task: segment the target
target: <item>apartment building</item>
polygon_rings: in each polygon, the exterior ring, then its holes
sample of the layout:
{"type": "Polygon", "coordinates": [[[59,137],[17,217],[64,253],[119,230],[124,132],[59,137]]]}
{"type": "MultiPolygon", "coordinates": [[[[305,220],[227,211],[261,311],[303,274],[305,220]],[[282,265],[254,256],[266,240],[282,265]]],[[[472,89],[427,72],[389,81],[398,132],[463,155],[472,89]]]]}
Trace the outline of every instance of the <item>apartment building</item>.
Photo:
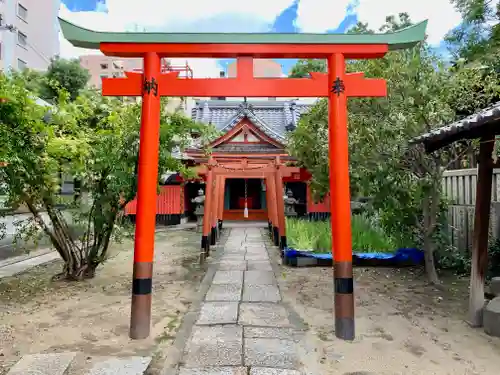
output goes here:
{"type": "MultiPolygon", "coordinates": [[[[143,68],[143,60],[134,58],[119,58],[110,56],[98,55],[83,55],[79,58],[81,66],[89,71],[90,75],[89,86],[94,88],[101,89],[102,85],[102,78],[112,78],[123,77],[125,72],[141,72],[143,68]]],[[[193,98],[170,98],[166,108],[169,111],[183,110],[186,114],[191,114],[191,109],[194,105],[193,98]]],[[[171,66],[165,58],[162,64],[164,71],[179,71],[181,78],[192,73],[188,65],[182,66],[171,66]]],[[[141,100],[137,97],[133,99],[129,97],[128,101],[141,100]]]]}
{"type": "Polygon", "coordinates": [[[142,70],[142,66],[143,64],[142,59],[128,58],[123,58],[123,59],[115,57],[100,55],[83,55],[79,57],[81,66],[89,71],[91,77],[88,83],[89,86],[100,89],[102,86],[102,78],[120,77],[124,76],[124,71],[133,71],[142,70]]]}
{"type": "Polygon", "coordinates": [[[60,4],[60,0],[0,0],[0,70],[29,68],[37,70],[46,70],[50,63],[50,59],[59,54],[59,26],[57,20],[60,4]]]}

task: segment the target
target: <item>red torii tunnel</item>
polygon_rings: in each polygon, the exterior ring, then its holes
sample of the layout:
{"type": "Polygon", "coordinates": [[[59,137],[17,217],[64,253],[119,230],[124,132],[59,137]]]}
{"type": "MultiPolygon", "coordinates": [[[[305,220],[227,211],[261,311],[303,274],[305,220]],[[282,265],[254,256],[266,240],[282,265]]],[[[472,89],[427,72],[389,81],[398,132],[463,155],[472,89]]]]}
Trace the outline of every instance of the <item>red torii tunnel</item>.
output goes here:
{"type": "MultiPolygon", "coordinates": [[[[353,340],[355,335],[349,178],[348,157],[347,97],[386,96],[386,83],[379,79],[365,79],[362,73],[346,74],[345,59],[382,58],[388,51],[412,47],[425,38],[426,21],[395,33],[377,34],[282,34],[171,33],[97,32],[79,27],[60,19],[63,35],[76,47],[99,49],[107,56],[144,58],[144,73],[128,73],[125,78],[103,79],[103,95],[120,96],[142,96],[142,118],[140,134],[138,198],[134,253],[134,266],[130,336],[135,339],[149,337],[151,318],[151,299],[158,161],[160,106],[160,96],[251,97],[329,97],[329,145],[330,195],[335,298],[335,333],[340,339],[353,340]],[[177,72],[162,74],[160,60],[165,57],[220,58],[237,58],[237,78],[201,79],[179,79],[177,72]],[[313,73],[310,78],[253,78],[253,58],[290,58],[327,59],[328,73],[313,73]]],[[[206,214],[209,228],[214,210],[206,214]]]]}
{"type": "Polygon", "coordinates": [[[206,176],[206,192],[205,211],[210,213],[204,217],[203,225],[202,246],[202,257],[208,256],[210,251],[210,242],[215,245],[215,240],[218,236],[219,225],[221,225],[223,216],[224,192],[225,180],[231,178],[258,178],[263,180],[266,186],[266,202],[268,202],[268,221],[270,234],[275,245],[283,249],[286,245],[286,228],[284,211],[283,184],[283,179],[300,173],[300,167],[287,166],[280,161],[280,156],[270,157],[260,157],[248,158],[234,155],[234,157],[222,156],[211,156],[206,164],[197,168],[197,174],[206,176]],[[207,216],[212,218],[206,220],[207,216]]]}

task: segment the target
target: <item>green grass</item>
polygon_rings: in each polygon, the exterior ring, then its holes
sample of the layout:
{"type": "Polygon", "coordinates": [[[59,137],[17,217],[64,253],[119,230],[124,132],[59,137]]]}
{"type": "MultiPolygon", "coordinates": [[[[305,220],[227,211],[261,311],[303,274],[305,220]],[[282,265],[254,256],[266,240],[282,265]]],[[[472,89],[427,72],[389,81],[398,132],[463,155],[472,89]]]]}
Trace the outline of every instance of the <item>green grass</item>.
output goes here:
{"type": "MultiPolygon", "coordinates": [[[[311,250],[318,253],[331,252],[331,230],[330,221],[312,221],[293,219],[287,218],[287,241],[289,246],[298,250],[311,250]]],[[[353,251],[366,252],[393,252],[398,248],[397,241],[385,234],[383,230],[372,223],[366,217],[359,215],[353,215],[351,220],[352,234],[352,245],[353,251]]]]}

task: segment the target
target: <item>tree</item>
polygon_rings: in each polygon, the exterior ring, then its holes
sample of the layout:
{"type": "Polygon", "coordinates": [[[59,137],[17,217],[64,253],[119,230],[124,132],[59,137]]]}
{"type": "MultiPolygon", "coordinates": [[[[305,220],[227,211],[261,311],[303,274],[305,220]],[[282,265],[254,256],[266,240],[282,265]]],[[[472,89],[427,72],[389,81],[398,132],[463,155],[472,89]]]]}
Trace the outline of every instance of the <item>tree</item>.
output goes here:
{"type": "MultiPolygon", "coordinates": [[[[349,129],[350,175],[353,194],[368,195],[374,197],[374,206],[380,213],[380,220],[387,231],[400,237],[406,246],[411,241],[423,247],[425,252],[427,276],[432,283],[439,282],[434,263],[434,253],[440,220],[442,216],[441,183],[442,174],[448,163],[461,155],[463,150],[426,155],[421,149],[410,147],[409,142],[412,138],[457,119],[457,107],[481,108],[482,104],[498,92],[498,80],[492,79],[484,80],[484,71],[462,69],[450,71],[425,43],[413,49],[390,53],[382,59],[353,61],[348,64],[349,71],[363,71],[369,77],[386,78],[388,86],[388,98],[349,99],[349,129]],[[484,94],[480,97],[470,96],[471,88],[481,86],[484,94]]],[[[313,174],[312,187],[318,197],[328,193],[327,102],[323,99],[307,114],[301,118],[297,130],[291,135],[289,144],[290,152],[313,174]]],[[[400,15],[399,20],[388,16],[386,25],[381,29],[393,31],[408,26],[409,20],[405,15],[400,15]]]]}
{"type": "Polygon", "coordinates": [[[310,72],[326,72],[326,60],[303,59],[299,59],[297,63],[293,66],[289,75],[290,78],[303,78],[308,76],[310,72]]]}
{"type": "Polygon", "coordinates": [[[58,97],[60,89],[62,89],[68,92],[71,100],[75,100],[79,94],[81,90],[85,88],[90,78],[90,74],[87,69],[83,68],[80,64],[78,59],[74,59],[68,60],[57,57],[52,59],[45,76],[47,80],[42,91],[42,95],[43,99],[53,99],[58,97]]]}
{"type": "MultiPolygon", "coordinates": [[[[297,63],[292,68],[289,75],[290,78],[303,78],[309,76],[309,72],[326,72],[326,61],[321,59],[299,59],[297,63]]],[[[386,17],[386,23],[381,27],[380,31],[382,32],[398,30],[412,25],[408,13],[400,13],[398,20],[393,16],[386,17]]],[[[358,22],[355,26],[348,30],[347,34],[355,34],[359,33],[372,34],[375,32],[369,29],[367,23],[358,22]]]]}
{"type": "MultiPolygon", "coordinates": [[[[136,195],[140,116],[141,110],[139,104],[123,105],[118,99],[104,97],[93,91],[84,92],[73,101],[69,101],[68,93],[59,92],[57,106],[53,109],[50,121],[43,121],[46,109],[36,104],[31,93],[27,90],[22,76],[8,77],[0,73],[0,160],[6,162],[0,170],[0,181],[4,181],[10,202],[21,202],[26,204],[33,217],[25,224],[24,233],[34,234],[40,229],[48,236],[64,262],[64,270],[58,277],[71,280],[80,280],[93,277],[98,266],[105,261],[111,239],[119,233],[120,227],[116,222],[125,205],[136,195]],[[83,235],[76,240],[71,235],[68,222],[57,207],[60,184],[59,175],[61,171],[71,173],[80,179],[90,196],[89,200],[78,200],[73,208],[74,220],[84,227],[83,235]],[[50,225],[42,220],[41,211],[46,212],[50,220],[50,225]]],[[[179,113],[172,114],[163,112],[161,116],[159,174],[169,170],[181,171],[189,176],[193,174],[171,155],[174,148],[183,149],[190,141],[190,134],[197,132],[204,133],[207,127],[193,122],[179,113]]]]}
{"type": "Polygon", "coordinates": [[[490,0],[452,0],[456,8],[462,15],[463,20],[460,26],[449,32],[445,39],[448,45],[448,48],[456,61],[463,59],[471,65],[486,65],[493,68],[500,73],[500,3],[490,0]]]}

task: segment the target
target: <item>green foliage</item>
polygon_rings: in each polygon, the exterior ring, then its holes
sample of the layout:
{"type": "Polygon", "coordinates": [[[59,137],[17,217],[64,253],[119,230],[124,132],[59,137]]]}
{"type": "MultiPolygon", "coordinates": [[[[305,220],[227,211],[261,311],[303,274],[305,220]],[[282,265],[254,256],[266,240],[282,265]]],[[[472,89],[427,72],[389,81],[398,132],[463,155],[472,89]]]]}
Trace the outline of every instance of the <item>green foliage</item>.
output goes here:
{"type": "MultiPolygon", "coordinates": [[[[103,97],[96,91],[86,91],[72,101],[64,90],[57,94],[57,103],[51,110],[50,121],[46,121],[47,108],[36,104],[33,94],[27,89],[26,77],[22,75],[7,76],[0,73],[0,158],[5,164],[0,170],[0,181],[4,182],[9,201],[13,205],[21,203],[27,205],[33,217],[20,234],[33,235],[41,230],[47,235],[65,262],[62,277],[77,280],[93,276],[98,265],[106,259],[108,248],[113,236],[120,233],[119,219],[125,205],[136,196],[140,119],[141,109],[139,104],[124,105],[119,99],[103,97]],[[73,206],[73,222],[84,229],[79,241],[74,241],[68,222],[57,207],[60,198],[58,194],[61,184],[60,173],[72,174],[80,181],[90,199],[78,199],[73,206]],[[41,212],[46,212],[50,220],[50,226],[41,219],[41,212]]],[[[193,174],[171,152],[177,149],[181,151],[191,142],[191,134],[198,133],[204,138],[210,128],[193,122],[181,114],[162,112],[160,122],[159,175],[167,171],[178,171],[187,175],[193,174]]]]}
{"type": "Polygon", "coordinates": [[[293,66],[288,77],[293,78],[303,78],[309,76],[309,72],[326,72],[326,61],[324,60],[299,59],[296,65],[293,66]]]}
{"type": "MultiPolygon", "coordinates": [[[[389,53],[383,59],[349,61],[347,67],[349,71],[363,71],[367,77],[386,78],[389,95],[385,98],[351,98],[348,103],[349,123],[350,176],[352,196],[362,195],[372,197],[374,209],[380,213],[381,223],[385,231],[403,243],[414,243],[426,250],[429,279],[433,282],[438,282],[433,263],[435,248],[448,245],[435,240],[445,238],[438,234],[439,229],[438,220],[444,207],[441,201],[441,183],[442,173],[449,163],[457,159],[474,144],[459,145],[455,148],[428,155],[420,148],[412,146],[408,143],[414,137],[451,122],[471,111],[477,111],[493,100],[500,92],[498,76],[490,69],[467,69],[461,65],[450,69],[425,43],[413,49],[389,53]]],[[[289,136],[289,152],[314,175],[311,184],[316,197],[324,196],[329,191],[328,176],[328,115],[327,101],[323,98],[308,113],[302,116],[296,131],[289,136]]],[[[383,30],[392,31],[409,25],[410,19],[403,13],[398,20],[389,16],[383,30]]]]}
{"type": "Polygon", "coordinates": [[[58,58],[54,58],[48,68],[46,75],[47,82],[42,91],[42,97],[45,99],[52,99],[57,98],[61,89],[68,92],[71,100],[75,100],[79,94],[86,86],[90,78],[90,73],[80,65],[79,59],[73,59],[69,60],[58,58]]]}
{"type": "Polygon", "coordinates": [[[462,24],[449,33],[446,38],[448,48],[456,60],[464,59],[471,65],[485,65],[500,72],[500,65],[499,61],[500,53],[500,3],[487,0],[451,0],[462,15],[463,19],[462,24]]]}
{"type": "MultiPolygon", "coordinates": [[[[297,219],[287,218],[286,222],[287,238],[290,247],[300,250],[307,250],[321,253],[330,252],[332,248],[331,241],[331,226],[329,221],[320,221],[314,222],[297,219]]],[[[389,236],[387,236],[374,220],[362,215],[352,215],[352,245],[353,251],[368,252],[394,252],[397,248],[397,242],[389,236]]]]}

